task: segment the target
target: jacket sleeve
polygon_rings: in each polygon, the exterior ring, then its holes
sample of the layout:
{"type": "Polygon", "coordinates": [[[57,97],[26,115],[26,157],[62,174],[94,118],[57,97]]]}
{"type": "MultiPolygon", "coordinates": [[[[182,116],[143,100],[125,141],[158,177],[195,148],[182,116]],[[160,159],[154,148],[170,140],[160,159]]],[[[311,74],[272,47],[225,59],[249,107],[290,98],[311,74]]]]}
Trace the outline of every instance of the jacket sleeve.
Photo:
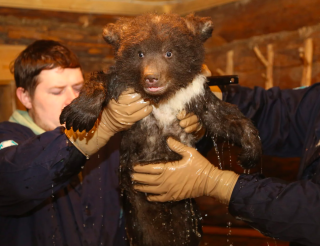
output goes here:
{"type": "Polygon", "coordinates": [[[242,174],[239,178],[237,183],[233,191],[229,205],[229,213],[236,218],[246,222],[251,226],[258,230],[263,234],[267,236],[285,241],[300,243],[303,245],[319,245],[320,239],[320,212],[319,208],[320,202],[320,188],[319,183],[309,180],[302,180],[290,183],[287,183],[279,179],[273,178],[264,178],[258,174],[252,175],[242,174]]]}
{"type": "MultiPolygon", "coordinates": [[[[314,168],[314,176],[310,179],[288,183],[282,180],[274,178],[265,178],[260,174],[251,175],[241,174],[233,191],[229,205],[230,214],[237,218],[246,222],[267,236],[283,240],[309,245],[319,245],[320,239],[320,214],[319,210],[320,200],[320,178],[319,167],[319,158],[309,167],[314,168]]],[[[307,140],[308,132],[313,130],[315,119],[319,114],[319,83],[305,89],[291,90],[281,90],[277,87],[267,90],[257,87],[251,89],[238,86],[230,87],[225,95],[225,100],[238,106],[241,111],[254,122],[260,133],[263,146],[263,150],[265,154],[285,157],[302,156],[304,145],[307,140]]]]}
{"type": "MultiPolygon", "coordinates": [[[[19,132],[18,130],[11,131],[2,126],[0,129],[0,142],[7,140],[13,140],[18,144],[0,150],[0,216],[21,215],[32,210],[46,199],[52,196],[57,191],[66,186],[70,177],[78,173],[85,162],[85,158],[76,148],[71,145],[61,129],[63,128],[58,128],[53,131],[47,132],[37,136],[32,133],[27,134],[29,129],[25,128],[19,132]]],[[[19,130],[19,127],[14,128],[19,130]]]]}
{"type": "Polygon", "coordinates": [[[319,83],[307,88],[303,89],[280,90],[277,86],[267,90],[260,87],[249,88],[238,86],[228,86],[223,96],[225,101],[237,105],[244,115],[252,120],[259,131],[262,143],[264,154],[282,157],[294,157],[301,156],[306,135],[309,123],[315,116],[310,113],[315,111],[320,106],[315,102],[319,102],[320,85],[319,83]]]}

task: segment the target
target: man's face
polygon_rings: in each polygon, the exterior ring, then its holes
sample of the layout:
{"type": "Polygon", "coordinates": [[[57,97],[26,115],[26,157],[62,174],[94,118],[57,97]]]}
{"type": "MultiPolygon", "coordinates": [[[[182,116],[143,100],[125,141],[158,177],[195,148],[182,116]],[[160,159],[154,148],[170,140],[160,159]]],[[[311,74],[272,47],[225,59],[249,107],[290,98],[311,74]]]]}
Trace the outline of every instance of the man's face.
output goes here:
{"type": "Polygon", "coordinates": [[[29,114],[36,124],[40,127],[46,131],[52,130],[61,125],[59,121],[59,117],[63,108],[69,104],[78,96],[84,80],[80,68],[66,68],[64,69],[59,67],[53,69],[47,70],[43,70],[38,76],[38,84],[36,88],[32,99],[31,100],[31,108],[29,108],[29,114]]]}

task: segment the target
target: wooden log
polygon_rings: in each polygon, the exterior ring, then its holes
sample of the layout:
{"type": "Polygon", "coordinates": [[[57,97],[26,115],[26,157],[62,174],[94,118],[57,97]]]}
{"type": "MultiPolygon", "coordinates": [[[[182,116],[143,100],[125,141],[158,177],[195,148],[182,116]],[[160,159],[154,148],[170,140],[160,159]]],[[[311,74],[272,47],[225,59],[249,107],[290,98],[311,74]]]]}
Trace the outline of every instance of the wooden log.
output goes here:
{"type": "MultiPolygon", "coordinates": [[[[257,61],[257,57],[252,50],[254,46],[259,46],[262,53],[267,54],[266,46],[271,43],[273,44],[274,61],[273,64],[273,86],[279,86],[284,89],[300,87],[302,70],[301,61],[298,50],[299,48],[306,38],[306,34],[299,29],[294,31],[286,31],[278,33],[265,35],[237,41],[235,41],[216,47],[207,47],[206,51],[207,51],[205,62],[214,75],[218,75],[215,69],[227,66],[226,65],[225,54],[230,50],[234,50],[234,72],[239,75],[240,84],[251,87],[256,85],[258,86],[265,87],[263,78],[260,75],[265,72],[265,66],[261,63],[257,61]]],[[[320,45],[314,45],[313,52],[312,76],[311,83],[320,82],[320,69],[319,65],[320,57],[320,45]]],[[[314,44],[320,44],[320,24],[314,26],[308,27],[308,37],[312,38],[314,44]]]]}
{"type": "Polygon", "coordinates": [[[102,35],[103,26],[110,22],[115,22],[118,16],[82,14],[50,11],[28,10],[9,8],[0,8],[0,43],[7,44],[11,44],[28,45],[38,39],[51,39],[56,40],[64,44],[73,51],[74,51],[79,58],[85,73],[91,72],[95,70],[101,70],[113,63],[112,59],[114,51],[110,45],[103,40],[102,35]]]}
{"type": "Polygon", "coordinates": [[[284,30],[293,31],[306,26],[312,26],[320,23],[319,6],[319,0],[306,0],[302,1],[282,0],[273,1],[275,0],[250,0],[248,1],[241,1],[227,4],[197,12],[195,13],[201,16],[210,16],[212,19],[215,26],[215,34],[227,42],[230,42],[236,40],[247,39],[254,36],[257,36],[280,32],[284,30]]]}
{"type": "Polygon", "coordinates": [[[301,84],[302,87],[311,85],[312,73],[312,65],[313,49],[313,45],[312,38],[309,38],[304,41],[304,46],[303,48],[299,48],[300,58],[302,59],[303,67],[303,71],[302,75],[301,84]]]}
{"type": "Polygon", "coordinates": [[[223,71],[219,68],[216,69],[216,72],[220,75],[233,75],[234,71],[233,73],[233,54],[234,54],[233,50],[231,50],[227,52],[226,56],[227,58],[226,63],[226,67],[225,71],[223,71]]]}
{"type": "Polygon", "coordinates": [[[269,89],[269,88],[273,87],[273,57],[274,59],[273,46],[270,44],[268,44],[267,47],[267,59],[264,57],[257,46],[256,45],[253,49],[255,53],[266,68],[266,73],[264,73],[262,74],[265,79],[266,79],[265,84],[265,89],[269,89]]]}

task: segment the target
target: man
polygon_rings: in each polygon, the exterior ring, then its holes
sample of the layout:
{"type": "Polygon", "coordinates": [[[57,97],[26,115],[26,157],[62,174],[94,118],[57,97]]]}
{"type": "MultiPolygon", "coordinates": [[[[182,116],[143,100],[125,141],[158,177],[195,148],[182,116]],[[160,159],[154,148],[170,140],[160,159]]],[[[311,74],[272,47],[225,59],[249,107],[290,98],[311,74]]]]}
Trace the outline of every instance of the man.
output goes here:
{"type": "Polygon", "coordinates": [[[290,183],[274,178],[266,178],[259,174],[243,174],[239,175],[231,171],[220,170],[210,163],[195,150],[172,139],[168,139],[169,148],[183,156],[181,161],[171,163],[142,166],[136,165],[133,180],[138,183],[135,187],[138,191],[150,193],[148,200],[161,202],[203,196],[211,196],[228,205],[230,214],[241,220],[245,221],[265,235],[282,240],[293,242],[289,245],[320,245],[320,127],[320,84],[318,83],[308,88],[295,90],[281,90],[276,87],[267,90],[257,87],[253,89],[237,86],[230,86],[223,94],[223,100],[237,105],[244,114],[253,121],[260,132],[264,154],[283,157],[301,157],[301,163],[298,181],[290,183]]]}
{"type": "MultiPolygon", "coordinates": [[[[14,64],[14,72],[17,89],[16,95],[28,111],[15,111],[8,122],[0,122],[0,246],[38,246],[55,245],[59,246],[110,245],[126,245],[123,219],[121,215],[120,197],[118,187],[118,177],[117,173],[119,161],[118,145],[120,137],[116,133],[129,128],[132,124],[146,116],[152,111],[152,107],[137,94],[130,90],[123,93],[117,102],[112,100],[102,112],[100,121],[92,131],[85,133],[67,131],[59,124],[59,117],[62,109],[78,96],[83,83],[83,78],[78,59],[72,52],[58,42],[47,40],[39,40],[30,45],[19,55],[14,64]]],[[[181,115],[181,124],[188,131],[195,131],[199,126],[197,117],[181,115]]]]}

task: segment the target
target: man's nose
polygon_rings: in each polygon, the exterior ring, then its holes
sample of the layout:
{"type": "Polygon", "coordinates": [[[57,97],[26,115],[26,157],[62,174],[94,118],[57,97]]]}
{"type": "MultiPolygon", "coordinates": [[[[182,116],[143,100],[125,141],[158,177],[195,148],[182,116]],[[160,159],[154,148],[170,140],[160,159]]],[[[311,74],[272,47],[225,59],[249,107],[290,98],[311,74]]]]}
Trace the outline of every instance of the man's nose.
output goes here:
{"type": "Polygon", "coordinates": [[[75,92],[77,91],[73,90],[73,88],[68,88],[67,93],[66,91],[66,95],[65,106],[69,105],[77,96],[78,98],[79,92],[75,92]]]}

